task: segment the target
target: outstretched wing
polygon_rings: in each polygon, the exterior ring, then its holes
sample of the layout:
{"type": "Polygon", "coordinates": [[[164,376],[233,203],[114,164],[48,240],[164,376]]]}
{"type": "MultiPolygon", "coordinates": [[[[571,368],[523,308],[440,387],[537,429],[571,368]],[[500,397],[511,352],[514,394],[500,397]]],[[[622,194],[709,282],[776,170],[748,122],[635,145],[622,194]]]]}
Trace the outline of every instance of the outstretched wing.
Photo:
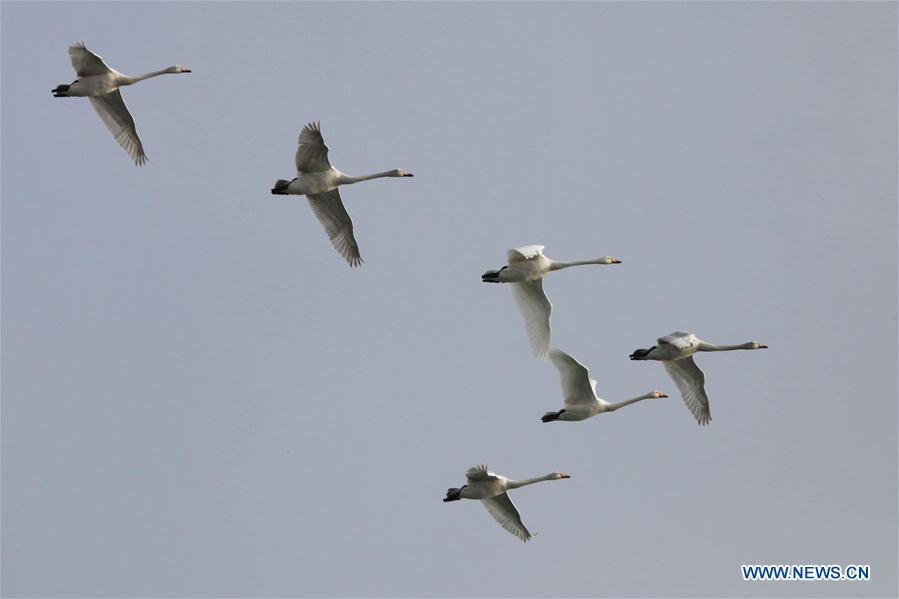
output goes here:
{"type": "Polygon", "coordinates": [[[552,305],[544,293],[542,278],[530,282],[512,283],[513,295],[518,306],[525,320],[526,329],[530,344],[536,358],[541,361],[546,360],[550,345],[550,320],[552,305]]]}
{"type": "Polygon", "coordinates": [[[325,144],[320,129],[320,122],[311,122],[305,126],[299,135],[298,140],[299,146],[295,156],[296,166],[299,174],[305,173],[326,171],[331,168],[328,158],[328,148],[325,144]]]}
{"type": "Polygon", "coordinates": [[[488,481],[498,480],[498,476],[494,473],[488,470],[487,464],[482,464],[468,469],[466,472],[466,477],[469,482],[488,481]]]}
{"type": "Polygon", "coordinates": [[[89,98],[94,108],[116,140],[126,151],[134,161],[136,165],[142,165],[148,161],[136,130],[134,121],[125,105],[119,89],[106,94],[89,98]]]}
{"type": "Polygon", "coordinates": [[[560,375],[562,390],[566,405],[589,404],[596,401],[596,381],[590,378],[588,369],[578,361],[568,354],[556,348],[552,348],[549,353],[549,359],[558,370],[560,375]]]}
{"type": "Polygon", "coordinates": [[[506,530],[526,542],[532,537],[522,521],[519,513],[506,492],[499,495],[481,500],[483,504],[492,517],[506,530]]]}
{"type": "Polygon", "coordinates": [[[324,193],[307,195],[311,208],[324,228],[333,246],[347,261],[351,267],[360,266],[363,261],[359,252],[358,246],[353,233],[353,225],[351,219],[342,203],[338,190],[336,189],[324,193]]]}
{"type": "Polygon", "coordinates": [[[78,76],[88,76],[105,74],[111,71],[100,56],[95,54],[87,49],[82,41],[69,47],[70,58],[72,65],[78,76]]]}
{"type": "Polygon", "coordinates": [[[691,333],[676,331],[668,335],[657,339],[657,343],[660,345],[670,345],[680,350],[685,350],[689,349],[698,343],[698,339],[691,333]]]}
{"type": "Polygon", "coordinates": [[[542,255],[542,251],[545,246],[539,245],[531,245],[507,250],[507,260],[509,264],[530,260],[542,255]]]}
{"type": "Polygon", "coordinates": [[[700,425],[707,425],[711,419],[708,398],[704,388],[705,376],[692,357],[662,362],[670,376],[678,388],[687,407],[700,425]]]}

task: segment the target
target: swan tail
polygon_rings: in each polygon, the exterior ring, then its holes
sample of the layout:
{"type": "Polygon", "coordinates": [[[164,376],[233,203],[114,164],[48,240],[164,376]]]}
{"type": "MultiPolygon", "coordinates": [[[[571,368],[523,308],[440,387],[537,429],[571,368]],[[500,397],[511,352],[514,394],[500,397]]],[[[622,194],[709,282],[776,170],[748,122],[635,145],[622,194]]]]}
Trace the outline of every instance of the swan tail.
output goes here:
{"type": "Polygon", "coordinates": [[[272,189],[271,188],[271,193],[275,195],[286,195],[286,190],[290,182],[290,181],[279,179],[275,183],[272,189]]]}
{"type": "Polygon", "coordinates": [[[553,421],[558,420],[563,411],[558,412],[546,412],[541,418],[542,422],[545,423],[553,421]]]}
{"type": "Polygon", "coordinates": [[[506,267],[505,266],[498,270],[489,270],[482,275],[482,282],[498,283],[502,282],[500,278],[500,274],[506,267]]]}
{"type": "Polygon", "coordinates": [[[67,97],[68,95],[67,93],[71,85],[61,84],[51,91],[55,97],[67,97]]]}
{"type": "Polygon", "coordinates": [[[448,502],[452,501],[461,500],[461,488],[449,488],[447,491],[446,498],[443,499],[443,502],[448,502]]]}
{"type": "Polygon", "coordinates": [[[629,356],[631,360],[644,360],[649,359],[648,356],[651,351],[656,348],[654,347],[647,349],[637,349],[629,356]]]}

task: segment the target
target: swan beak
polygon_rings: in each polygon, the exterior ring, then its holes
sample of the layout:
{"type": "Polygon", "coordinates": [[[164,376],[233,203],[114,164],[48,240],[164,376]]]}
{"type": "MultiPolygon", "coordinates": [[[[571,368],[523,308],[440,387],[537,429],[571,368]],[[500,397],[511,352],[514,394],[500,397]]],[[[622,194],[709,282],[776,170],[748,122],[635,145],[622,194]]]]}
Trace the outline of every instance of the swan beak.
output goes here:
{"type": "Polygon", "coordinates": [[[570,478],[572,477],[564,473],[559,473],[561,474],[560,478],[565,479],[570,478]]]}
{"type": "Polygon", "coordinates": [[[666,395],[668,394],[662,393],[657,396],[659,398],[667,398],[670,396],[666,395]]]}
{"type": "Polygon", "coordinates": [[[181,72],[187,73],[191,73],[193,71],[189,69],[185,69],[181,72]]]}
{"type": "Polygon", "coordinates": [[[768,346],[763,344],[759,344],[759,349],[767,349],[768,347],[768,346]]]}
{"type": "Polygon", "coordinates": [[[410,172],[407,172],[402,176],[407,177],[414,177],[414,174],[410,172]]]}
{"type": "Polygon", "coordinates": [[[622,261],[617,259],[612,259],[612,264],[618,264],[622,263],[622,261]]]}

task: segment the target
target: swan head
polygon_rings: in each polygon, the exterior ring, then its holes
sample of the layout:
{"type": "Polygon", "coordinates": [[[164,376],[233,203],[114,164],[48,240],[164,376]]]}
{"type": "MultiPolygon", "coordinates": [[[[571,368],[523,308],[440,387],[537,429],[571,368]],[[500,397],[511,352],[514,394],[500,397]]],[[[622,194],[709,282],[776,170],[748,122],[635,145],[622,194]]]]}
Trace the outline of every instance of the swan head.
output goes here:
{"type": "Polygon", "coordinates": [[[177,65],[167,68],[166,70],[167,73],[188,73],[193,72],[188,68],[181,65],[177,65]]]}
{"type": "Polygon", "coordinates": [[[652,392],[651,391],[650,396],[654,398],[666,398],[669,396],[668,395],[661,391],[656,390],[652,392]]]}
{"type": "Polygon", "coordinates": [[[563,479],[572,478],[568,475],[562,472],[556,472],[552,474],[553,479],[563,479]]]}
{"type": "Polygon", "coordinates": [[[606,256],[599,259],[600,264],[619,264],[622,262],[618,259],[610,256],[606,256]]]}
{"type": "Polygon", "coordinates": [[[394,169],[396,170],[392,171],[392,176],[399,177],[411,177],[415,176],[411,172],[401,169],[394,169]]]}
{"type": "Polygon", "coordinates": [[[756,341],[754,341],[750,343],[751,348],[754,349],[764,349],[768,348],[768,346],[763,344],[756,341]]]}

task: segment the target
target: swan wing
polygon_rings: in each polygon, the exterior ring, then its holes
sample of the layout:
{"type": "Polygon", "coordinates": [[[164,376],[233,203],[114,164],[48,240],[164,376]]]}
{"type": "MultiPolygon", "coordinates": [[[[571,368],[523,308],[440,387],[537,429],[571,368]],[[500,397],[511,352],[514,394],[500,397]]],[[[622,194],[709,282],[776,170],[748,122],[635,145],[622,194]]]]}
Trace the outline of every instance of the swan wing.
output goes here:
{"type": "Polygon", "coordinates": [[[516,262],[522,262],[536,258],[542,255],[542,250],[546,247],[541,245],[531,245],[507,250],[507,260],[510,265],[516,262]]]}
{"type": "Polygon", "coordinates": [[[105,74],[111,71],[111,68],[106,65],[102,58],[86,48],[83,42],[79,42],[69,47],[70,60],[74,69],[79,76],[89,76],[105,74]]]}
{"type": "Polygon", "coordinates": [[[526,542],[531,538],[531,535],[522,522],[520,514],[506,492],[499,495],[481,500],[483,504],[492,517],[506,530],[526,542]]]}
{"type": "Polygon", "coordinates": [[[148,161],[137,133],[134,121],[125,104],[119,90],[115,91],[99,96],[89,97],[94,108],[106,126],[118,142],[132,158],[137,165],[141,165],[148,161]]]}
{"type": "Polygon", "coordinates": [[[588,404],[596,401],[595,389],[596,381],[590,378],[588,369],[582,364],[570,355],[556,348],[552,348],[549,353],[549,359],[558,370],[560,375],[562,390],[566,405],[588,404]]]}
{"type": "Polygon", "coordinates": [[[550,319],[552,306],[545,294],[543,288],[543,280],[541,278],[530,282],[512,283],[513,295],[518,306],[525,320],[526,329],[530,344],[535,355],[540,360],[546,360],[550,345],[550,319]]]}
{"type": "Polygon", "coordinates": [[[305,173],[326,171],[332,168],[328,158],[328,148],[325,144],[320,129],[320,122],[311,122],[305,126],[299,135],[298,140],[299,145],[295,157],[296,165],[298,173],[305,173]]]}
{"type": "Polygon", "coordinates": [[[319,194],[308,194],[307,198],[314,213],[324,228],[334,248],[344,257],[351,267],[360,266],[363,261],[360,254],[358,246],[353,233],[353,225],[350,217],[342,203],[338,190],[334,190],[319,194]]]}
{"type": "Polygon", "coordinates": [[[669,345],[681,350],[685,350],[689,349],[698,343],[697,338],[691,333],[676,331],[668,335],[657,339],[657,343],[660,345],[669,345]]]}
{"type": "Polygon", "coordinates": [[[666,370],[678,388],[686,405],[700,425],[706,425],[711,421],[709,402],[704,388],[705,376],[692,357],[662,362],[666,370]]]}
{"type": "Polygon", "coordinates": [[[468,469],[466,472],[466,477],[469,482],[495,481],[500,479],[494,472],[488,470],[487,464],[482,464],[468,469]]]}

